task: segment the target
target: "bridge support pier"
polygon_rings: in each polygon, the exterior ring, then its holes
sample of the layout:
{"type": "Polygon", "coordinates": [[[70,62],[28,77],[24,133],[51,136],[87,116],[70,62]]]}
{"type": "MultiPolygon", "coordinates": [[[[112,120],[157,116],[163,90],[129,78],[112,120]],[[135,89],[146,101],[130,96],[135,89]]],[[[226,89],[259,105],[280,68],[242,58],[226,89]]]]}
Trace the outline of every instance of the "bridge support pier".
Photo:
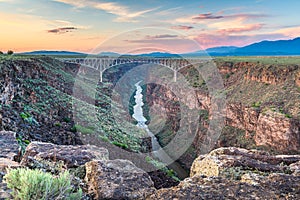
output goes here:
{"type": "Polygon", "coordinates": [[[178,81],[177,80],[177,72],[178,71],[174,70],[174,82],[178,81]]]}
{"type": "Polygon", "coordinates": [[[100,82],[103,82],[103,71],[100,71],[100,82]]]}

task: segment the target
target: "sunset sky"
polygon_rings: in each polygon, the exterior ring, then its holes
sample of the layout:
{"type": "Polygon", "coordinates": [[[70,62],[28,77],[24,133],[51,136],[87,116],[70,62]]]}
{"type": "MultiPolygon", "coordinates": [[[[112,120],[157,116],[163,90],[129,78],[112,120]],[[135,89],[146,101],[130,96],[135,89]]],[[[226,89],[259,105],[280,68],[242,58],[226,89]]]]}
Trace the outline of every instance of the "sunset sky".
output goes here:
{"type": "Polygon", "coordinates": [[[187,1],[179,0],[98,0],[0,0],[0,51],[6,51],[10,49],[19,52],[38,50],[65,50],[91,53],[95,48],[99,51],[112,51],[121,53],[130,52],[164,50],[177,53],[189,52],[216,46],[244,46],[251,43],[266,40],[288,39],[300,36],[300,0],[290,0],[286,1],[278,0],[194,0],[187,1]],[[195,40],[200,46],[194,45],[195,40]]]}

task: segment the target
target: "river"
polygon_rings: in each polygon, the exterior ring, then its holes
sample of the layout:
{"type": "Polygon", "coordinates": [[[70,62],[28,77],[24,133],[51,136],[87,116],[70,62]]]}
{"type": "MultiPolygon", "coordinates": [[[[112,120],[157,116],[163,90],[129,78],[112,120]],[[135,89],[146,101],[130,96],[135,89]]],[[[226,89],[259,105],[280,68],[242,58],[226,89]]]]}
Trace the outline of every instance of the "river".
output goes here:
{"type": "Polygon", "coordinates": [[[135,97],[134,95],[135,101],[135,105],[133,108],[133,112],[134,110],[132,117],[138,122],[137,126],[145,130],[150,138],[151,138],[152,152],[153,156],[157,159],[164,163],[173,163],[169,165],[167,166],[172,169],[177,173],[178,177],[182,179],[188,176],[188,175],[187,171],[182,168],[180,164],[174,161],[161,147],[154,134],[151,132],[146,124],[147,120],[144,116],[143,111],[143,104],[144,106],[142,90],[143,92],[143,90],[140,84],[143,81],[140,81],[135,84],[136,90],[135,97]]]}

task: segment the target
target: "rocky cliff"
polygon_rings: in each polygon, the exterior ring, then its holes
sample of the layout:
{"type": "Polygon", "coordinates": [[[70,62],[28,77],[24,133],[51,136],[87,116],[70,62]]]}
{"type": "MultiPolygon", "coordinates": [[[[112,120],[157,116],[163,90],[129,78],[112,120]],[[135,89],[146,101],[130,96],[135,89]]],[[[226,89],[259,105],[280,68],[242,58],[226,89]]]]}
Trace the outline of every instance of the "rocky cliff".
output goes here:
{"type": "MultiPolygon", "coordinates": [[[[300,102],[299,96],[300,92],[298,87],[300,67],[298,65],[266,64],[255,62],[227,62],[217,60],[216,64],[220,74],[223,78],[225,89],[227,103],[226,107],[225,126],[221,135],[215,147],[228,146],[233,146],[248,148],[261,148],[284,153],[299,152],[300,146],[300,131],[299,126],[300,112],[299,108],[300,102]]],[[[174,103],[177,96],[166,88],[159,85],[152,85],[147,87],[147,101],[151,107],[153,105],[159,105],[164,108],[164,112],[167,119],[164,126],[158,132],[157,136],[162,145],[167,145],[173,138],[179,128],[180,118],[176,113],[180,113],[180,107],[174,103]]],[[[185,155],[181,158],[185,164],[200,151],[203,136],[207,130],[211,116],[211,98],[209,94],[204,80],[196,75],[195,70],[191,66],[181,70],[181,72],[190,82],[194,87],[197,99],[197,106],[201,114],[199,121],[200,126],[197,132],[192,149],[185,155]]]]}

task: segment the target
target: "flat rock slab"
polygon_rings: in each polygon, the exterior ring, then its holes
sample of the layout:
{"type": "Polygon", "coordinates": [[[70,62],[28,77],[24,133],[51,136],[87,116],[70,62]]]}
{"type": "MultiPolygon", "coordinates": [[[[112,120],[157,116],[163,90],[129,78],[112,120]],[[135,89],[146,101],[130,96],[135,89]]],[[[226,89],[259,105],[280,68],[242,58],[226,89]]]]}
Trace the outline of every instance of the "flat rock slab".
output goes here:
{"type": "Polygon", "coordinates": [[[226,176],[231,168],[240,168],[255,171],[270,173],[276,172],[281,173],[285,173],[289,171],[297,171],[297,166],[292,165],[300,161],[300,155],[275,155],[277,156],[269,155],[267,152],[255,150],[248,150],[240,148],[230,147],[225,147],[214,150],[203,156],[198,157],[193,163],[191,170],[190,176],[198,175],[213,176],[226,176]]]}
{"type": "Polygon", "coordinates": [[[78,167],[92,160],[106,160],[110,157],[107,149],[90,145],[82,145],[78,146],[66,145],[57,145],[49,143],[35,142],[31,142],[27,147],[24,155],[21,161],[21,165],[29,166],[33,163],[37,161],[38,162],[41,160],[45,160],[53,162],[63,161],[67,168],[73,168],[78,167]]]}
{"type": "Polygon", "coordinates": [[[137,168],[133,163],[127,160],[119,160],[112,160],[92,161],[85,164],[86,170],[86,174],[85,181],[88,187],[88,192],[93,195],[95,199],[144,199],[155,191],[154,184],[149,176],[146,172],[141,169],[137,168]]]}
{"type": "Polygon", "coordinates": [[[0,131],[0,158],[6,158],[11,160],[15,160],[17,155],[18,155],[19,151],[19,146],[15,136],[15,134],[14,132],[6,131],[0,131]]]}

